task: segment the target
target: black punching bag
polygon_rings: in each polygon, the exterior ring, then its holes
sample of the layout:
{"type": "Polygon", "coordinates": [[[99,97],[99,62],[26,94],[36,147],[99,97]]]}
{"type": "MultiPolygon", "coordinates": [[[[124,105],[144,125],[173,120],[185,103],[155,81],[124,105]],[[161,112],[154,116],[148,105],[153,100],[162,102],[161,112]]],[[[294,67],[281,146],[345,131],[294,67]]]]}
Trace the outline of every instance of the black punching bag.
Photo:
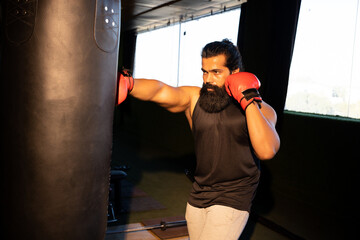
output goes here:
{"type": "Polygon", "coordinates": [[[112,127],[116,90],[116,82],[120,28],[120,0],[3,0],[2,4],[1,39],[1,161],[1,239],[48,239],[79,240],[104,239],[106,230],[111,149],[112,145],[112,127]]]}

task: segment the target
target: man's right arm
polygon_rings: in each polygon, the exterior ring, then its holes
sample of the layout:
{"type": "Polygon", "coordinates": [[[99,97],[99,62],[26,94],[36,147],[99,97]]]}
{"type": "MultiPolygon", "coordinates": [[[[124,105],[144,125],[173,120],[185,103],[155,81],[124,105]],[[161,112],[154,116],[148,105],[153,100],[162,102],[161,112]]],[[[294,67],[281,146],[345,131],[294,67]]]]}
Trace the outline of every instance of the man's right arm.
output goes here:
{"type": "Polygon", "coordinates": [[[134,86],[130,94],[130,95],[141,100],[155,102],[169,111],[174,112],[182,112],[190,108],[192,96],[191,95],[191,91],[187,90],[192,87],[173,87],[166,84],[157,80],[143,79],[134,79],[134,86]]]}

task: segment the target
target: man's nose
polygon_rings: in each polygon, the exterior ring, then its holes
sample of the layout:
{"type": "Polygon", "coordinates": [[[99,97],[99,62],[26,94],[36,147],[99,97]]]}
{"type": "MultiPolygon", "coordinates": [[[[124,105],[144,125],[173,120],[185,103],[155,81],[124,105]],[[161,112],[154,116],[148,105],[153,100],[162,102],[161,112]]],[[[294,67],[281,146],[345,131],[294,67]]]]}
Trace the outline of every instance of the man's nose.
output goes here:
{"type": "Polygon", "coordinates": [[[211,75],[210,73],[205,76],[204,77],[204,83],[207,83],[214,84],[212,73],[211,75]]]}

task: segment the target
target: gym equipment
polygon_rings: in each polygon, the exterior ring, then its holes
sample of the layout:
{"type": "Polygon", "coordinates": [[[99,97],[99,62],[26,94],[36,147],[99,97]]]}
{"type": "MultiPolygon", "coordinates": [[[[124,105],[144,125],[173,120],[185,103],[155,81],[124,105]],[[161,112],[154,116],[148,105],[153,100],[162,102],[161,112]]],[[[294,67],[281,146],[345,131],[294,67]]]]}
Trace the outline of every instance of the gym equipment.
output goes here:
{"type": "Polygon", "coordinates": [[[74,1],[52,0],[6,0],[1,3],[2,10],[1,19],[1,113],[1,214],[2,226],[0,239],[95,239],[104,239],[107,223],[107,217],[113,115],[116,99],[116,89],[120,27],[120,0],[78,0],[74,1]]]}
{"type": "Polygon", "coordinates": [[[122,206],[121,195],[122,189],[121,184],[122,180],[126,178],[127,177],[127,173],[125,171],[112,169],[110,172],[110,187],[108,205],[108,221],[106,222],[110,223],[118,221],[117,216],[118,218],[122,211],[122,206]]]}
{"type": "Polygon", "coordinates": [[[182,220],[180,221],[174,221],[170,222],[162,221],[158,224],[146,226],[136,228],[120,230],[116,230],[112,231],[109,230],[105,233],[108,234],[112,234],[127,233],[141,231],[157,229],[159,229],[159,228],[164,231],[168,228],[181,226],[185,226],[186,224],[186,220],[182,220]]]}

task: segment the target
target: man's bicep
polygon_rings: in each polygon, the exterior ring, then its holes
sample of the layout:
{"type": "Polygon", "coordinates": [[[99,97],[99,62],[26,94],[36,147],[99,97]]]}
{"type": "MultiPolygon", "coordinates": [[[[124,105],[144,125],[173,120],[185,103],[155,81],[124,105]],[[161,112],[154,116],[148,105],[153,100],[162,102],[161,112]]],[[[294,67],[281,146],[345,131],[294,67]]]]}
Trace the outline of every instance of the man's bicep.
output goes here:
{"type": "Polygon", "coordinates": [[[159,93],[157,97],[156,102],[161,106],[172,112],[182,112],[186,110],[190,105],[190,101],[191,101],[190,95],[188,91],[182,87],[177,87],[165,86],[159,93]]]}

